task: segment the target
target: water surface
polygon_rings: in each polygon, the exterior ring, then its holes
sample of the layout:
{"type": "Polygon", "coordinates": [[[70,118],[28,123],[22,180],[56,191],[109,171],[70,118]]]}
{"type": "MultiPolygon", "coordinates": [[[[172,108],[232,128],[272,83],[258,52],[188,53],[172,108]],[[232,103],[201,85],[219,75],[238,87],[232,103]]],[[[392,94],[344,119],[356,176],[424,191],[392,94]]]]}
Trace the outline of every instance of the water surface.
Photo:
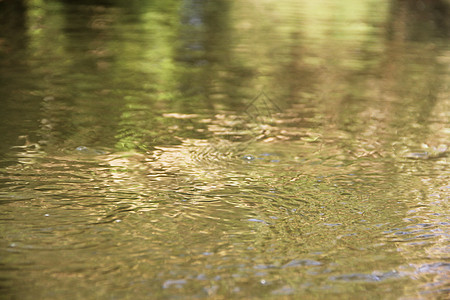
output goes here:
{"type": "Polygon", "coordinates": [[[2,105],[0,112],[0,289],[4,299],[115,299],[236,298],[331,299],[335,298],[398,299],[446,298],[449,283],[448,240],[449,161],[448,156],[450,91],[449,1],[212,1],[80,1],[32,0],[0,2],[0,97],[2,105]]]}

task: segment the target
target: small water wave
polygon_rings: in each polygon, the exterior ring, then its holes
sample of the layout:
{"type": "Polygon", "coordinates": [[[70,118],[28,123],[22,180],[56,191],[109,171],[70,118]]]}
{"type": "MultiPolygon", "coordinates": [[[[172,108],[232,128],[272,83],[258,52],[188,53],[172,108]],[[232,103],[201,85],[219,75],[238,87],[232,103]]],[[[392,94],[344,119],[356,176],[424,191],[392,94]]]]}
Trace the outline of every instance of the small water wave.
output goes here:
{"type": "Polygon", "coordinates": [[[103,155],[107,154],[107,152],[103,150],[92,148],[91,148],[84,146],[79,146],[75,148],[76,153],[78,153],[82,155],[103,155]]]}
{"type": "Polygon", "coordinates": [[[375,271],[370,274],[357,273],[340,275],[330,277],[330,280],[335,281],[348,281],[353,282],[357,281],[370,282],[375,282],[392,279],[397,278],[401,276],[398,272],[394,271],[384,272],[379,272],[375,271]]]}

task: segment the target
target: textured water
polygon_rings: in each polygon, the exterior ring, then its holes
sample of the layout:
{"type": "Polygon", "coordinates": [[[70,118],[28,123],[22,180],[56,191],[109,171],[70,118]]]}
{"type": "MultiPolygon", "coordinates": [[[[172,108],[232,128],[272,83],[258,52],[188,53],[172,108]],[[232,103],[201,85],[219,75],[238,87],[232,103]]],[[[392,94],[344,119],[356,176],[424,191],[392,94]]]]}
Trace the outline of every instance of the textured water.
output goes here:
{"type": "Polygon", "coordinates": [[[449,1],[200,1],[38,1],[0,1],[0,293],[2,299],[363,299],[444,299],[449,293],[449,168],[448,153],[450,105],[449,1]]]}

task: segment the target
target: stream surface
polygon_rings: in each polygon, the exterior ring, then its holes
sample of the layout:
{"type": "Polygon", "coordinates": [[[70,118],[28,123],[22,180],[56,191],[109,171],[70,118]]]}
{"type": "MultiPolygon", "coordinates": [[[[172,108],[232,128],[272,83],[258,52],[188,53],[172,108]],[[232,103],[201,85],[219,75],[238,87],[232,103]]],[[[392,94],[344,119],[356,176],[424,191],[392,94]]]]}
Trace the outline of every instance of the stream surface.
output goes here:
{"type": "Polygon", "coordinates": [[[226,0],[96,1],[31,0],[0,2],[0,299],[443,299],[448,297],[450,277],[449,236],[450,44],[450,5],[449,1],[326,1],[234,1],[226,0]]]}

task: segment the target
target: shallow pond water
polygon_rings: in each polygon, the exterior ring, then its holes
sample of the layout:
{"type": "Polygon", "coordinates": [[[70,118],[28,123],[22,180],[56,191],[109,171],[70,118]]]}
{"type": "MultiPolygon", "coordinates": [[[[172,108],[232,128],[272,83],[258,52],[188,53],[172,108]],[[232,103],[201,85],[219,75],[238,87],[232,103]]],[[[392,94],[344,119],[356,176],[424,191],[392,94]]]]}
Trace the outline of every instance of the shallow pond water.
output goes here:
{"type": "Polygon", "coordinates": [[[407,299],[445,298],[449,291],[449,163],[448,158],[450,90],[449,1],[204,1],[200,0],[146,1],[81,1],[31,0],[0,2],[0,136],[0,293],[4,299],[407,299]]]}

